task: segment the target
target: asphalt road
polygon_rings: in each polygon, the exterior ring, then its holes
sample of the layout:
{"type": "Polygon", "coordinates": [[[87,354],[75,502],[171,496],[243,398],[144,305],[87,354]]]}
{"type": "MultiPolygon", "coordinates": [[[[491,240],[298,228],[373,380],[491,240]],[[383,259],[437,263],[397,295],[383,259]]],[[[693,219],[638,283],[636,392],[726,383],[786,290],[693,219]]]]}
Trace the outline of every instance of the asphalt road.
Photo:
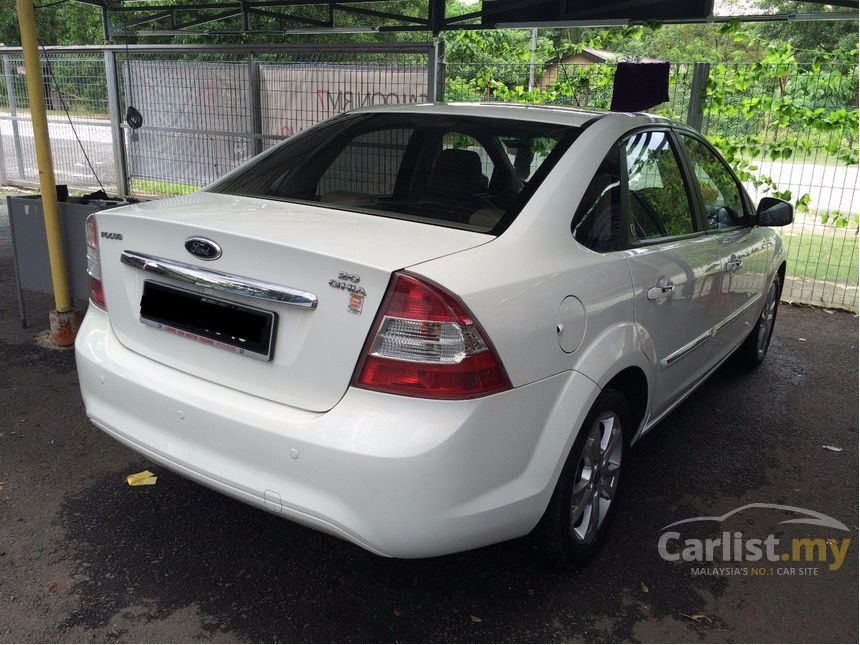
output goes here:
{"type": "MultiPolygon", "coordinates": [[[[56,178],[58,182],[65,183],[77,188],[97,189],[99,180],[109,191],[115,191],[115,166],[109,121],[94,119],[80,119],[90,124],[79,122],[71,127],[64,117],[52,116],[49,120],[49,128],[56,178]],[[74,135],[80,138],[90,162],[98,176],[97,181],[74,135]]],[[[38,181],[33,134],[30,122],[22,121],[18,123],[18,139],[14,138],[13,123],[3,118],[9,113],[0,112],[0,148],[7,176],[12,180],[38,181]],[[17,154],[20,146],[20,160],[17,154]]]]}
{"type": "MultiPolygon", "coordinates": [[[[782,306],[769,358],[758,372],[740,375],[724,368],[635,447],[626,470],[626,494],[605,548],[587,568],[573,573],[549,570],[526,539],[453,556],[419,561],[387,560],[228,499],[155,466],[106,437],[87,422],[79,396],[73,353],[41,349],[31,341],[37,329],[22,330],[17,325],[7,221],[0,215],[0,529],[0,641],[607,641],[807,641],[858,642],[858,373],[857,318],[854,314],[782,306]],[[797,506],[829,515],[848,526],[848,532],[810,534],[851,540],[843,567],[830,572],[826,563],[812,562],[819,575],[691,575],[691,564],[663,561],[656,546],[663,526],[691,516],[721,515],[741,505],[756,502],[797,506]],[[123,477],[148,467],[160,477],[155,487],[128,488],[123,477]]],[[[755,509],[737,515],[730,527],[750,535],[790,536],[796,525],[777,524],[785,515],[755,509]]],[[[27,303],[34,321],[51,306],[46,297],[30,296],[27,303]]]]}

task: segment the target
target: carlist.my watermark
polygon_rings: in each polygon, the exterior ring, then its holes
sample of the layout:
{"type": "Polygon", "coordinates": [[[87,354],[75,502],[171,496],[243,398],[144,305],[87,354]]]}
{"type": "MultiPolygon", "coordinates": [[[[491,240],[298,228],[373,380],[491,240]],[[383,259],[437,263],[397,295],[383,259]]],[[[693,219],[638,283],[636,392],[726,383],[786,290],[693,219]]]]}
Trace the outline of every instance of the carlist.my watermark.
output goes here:
{"type": "Polygon", "coordinates": [[[838,571],[843,565],[852,540],[844,535],[850,528],[834,518],[812,510],[798,507],[764,503],[752,503],[734,509],[720,516],[705,516],[683,519],[663,527],[657,545],[660,557],[669,562],[690,564],[692,576],[812,576],[838,571]],[[721,530],[707,537],[696,537],[689,534],[695,527],[712,529],[714,524],[718,526],[743,513],[760,513],[774,511],[793,516],[775,523],[785,530],[791,525],[806,529],[804,536],[791,537],[777,536],[773,531],[765,535],[751,535],[742,530],[721,530]]]}

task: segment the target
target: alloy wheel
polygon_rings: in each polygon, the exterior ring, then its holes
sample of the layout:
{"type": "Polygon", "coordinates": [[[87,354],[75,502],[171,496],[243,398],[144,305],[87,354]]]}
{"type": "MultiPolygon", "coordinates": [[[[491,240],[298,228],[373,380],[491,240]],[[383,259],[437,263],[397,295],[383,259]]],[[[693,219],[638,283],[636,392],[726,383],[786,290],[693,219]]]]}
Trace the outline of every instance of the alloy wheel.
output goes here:
{"type": "Polygon", "coordinates": [[[571,534],[577,542],[585,544],[591,543],[600,529],[608,513],[618,487],[623,447],[623,438],[620,417],[612,412],[606,412],[599,417],[590,428],[575,472],[570,509],[570,526],[571,534]]]}

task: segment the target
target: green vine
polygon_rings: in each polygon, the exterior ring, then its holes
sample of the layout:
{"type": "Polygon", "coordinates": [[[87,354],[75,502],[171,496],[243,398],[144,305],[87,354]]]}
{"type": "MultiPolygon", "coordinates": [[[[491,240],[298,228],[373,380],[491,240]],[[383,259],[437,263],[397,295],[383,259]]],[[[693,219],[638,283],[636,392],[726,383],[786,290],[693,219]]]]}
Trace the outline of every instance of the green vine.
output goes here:
{"type": "MultiPolygon", "coordinates": [[[[849,51],[819,52],[810,64],[799,64],[789,43],[771,44],[761,62],[748,65],[715,65],[711,70],[707,87],[704,112],[709,138],[735,168],[741,178],[777,197],[792,200],[791,191],[780,190],[773,179],[761,171],[757,159],[782,160],[826,157],[845,165],[856,165],[858,161],[858,113],[857,106],[857,49],[849,51]]],[[[804,194],[794,198],[798,211],[808,211],[811,196],[804,194]]]]}

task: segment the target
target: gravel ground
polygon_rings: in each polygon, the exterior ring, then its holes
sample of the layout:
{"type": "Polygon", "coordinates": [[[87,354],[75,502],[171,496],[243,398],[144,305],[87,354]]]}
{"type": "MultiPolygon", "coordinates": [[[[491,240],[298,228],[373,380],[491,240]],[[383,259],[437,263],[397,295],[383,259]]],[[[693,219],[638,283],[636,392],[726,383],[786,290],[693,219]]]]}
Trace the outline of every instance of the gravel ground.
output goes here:
{"type": "Polygon", "coordinates": [[[626,472],[626,493],[605,547],[586,569],[568,574],[547,568],[526,539],[453,556],[417,561],[388,560],[233,501],[156,467],[108,438],[89,424],[80,401],[73,352],[39,349],[32,337],[46,325],[50,299],[28,295],[33,327],[23,331],[17,321],[7,219],[0,214],[0,489],[0,641],[337,641],[713,641],[858,642],[858,385],[857,316],[848,313],[782,306],[769,359],[757,373],[738,375],[725,367],[636,446],[626,472]],[[808,563],[819,575],[782,575],[693,575],[690,564],[663,561],[656,550],[662,527],[691,516],[722,515],[741,505],[758,502],[802,507],[829,515],[847,525],[849,532],[781,524],[785,514],[752,509],[739,514],[720,528],[756,537],[809,535],[851,540],[843,567],[833,572],[823,562],[808,563]],[[149,467],[160,477],[155,487],[129,488],[123,476],[149,467]]]}

